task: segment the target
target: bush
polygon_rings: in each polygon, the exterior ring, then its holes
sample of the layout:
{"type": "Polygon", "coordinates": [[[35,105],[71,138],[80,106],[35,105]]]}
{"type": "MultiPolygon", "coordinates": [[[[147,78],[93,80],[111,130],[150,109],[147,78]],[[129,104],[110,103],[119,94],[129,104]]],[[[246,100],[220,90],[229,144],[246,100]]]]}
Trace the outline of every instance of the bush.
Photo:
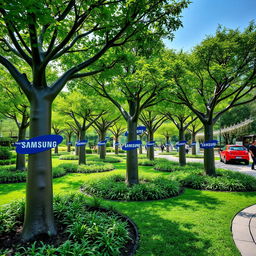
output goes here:
{"type": "Polygon", "coordinates": [[[12,159],[0,160],[0,165],[11,165],[15,163],[16,163],[16,158],[10,158],[12,159]]]}
{"type": "Polygon", "coordinates": [[[89,165],[79,165],[76,172],[81,173],[88,173],[101,172],[110,171],[114,169],[114,166],[111,164],[93,164],[89,165]]]}
{"type": "Polygon", "coordinates": [[[154,160],[144,159],[139,159],[138,161],[138,165],[143,166],[154,166],[155,162],[154,160]]]}
{"type": "Polygon", "coordinates": [[[75,155],[62,155],[58,158],[61,160],[78,160],[79,158],[79,156],[75,155]]]}
{"type": "Polygon", "coordinates": [[[88,154],[92,154],[93,152],[93,150],[91,149],[86,149],[86,153],[88,154]]]}
{"type": "Polygon", "coordinates": [[[225,170],[220,170],[222,169],[217,170],[217,176],[215,177],[205,175],[202,167],[194,167],[190,165],[185,166],[187,167],[176,167],[177,172],[171,173],[170,178],[172,180],[176,180],[186,187],[196,189],[210,190],[219,191],[256,191],[256,180],[254,177],[244,174],[236,172],[225,170]]]}
{"type": "Polygon", "coordinates": [[[98,180],[94,180],[88,183],[82,184],[82,190],[87,194],[107,199],[116,200],[132,200],[136,201],[153,200],[168,198],[179,194],[181,190],[178,182],[169,180],[164,178],[148,179],[140,179],[140,184],[137,184],[130,187],[126,185],[124,177],[120,175],[115,175],[102,179],[98,180]]]}
{"type": "Polygon", "coordinates": [[[3,160],[10,159],[12,157],[12,153],[10,151],[9,147],[0,147],[0,159],[3,160]]]}
{"type": "Polygon", "coordinates": [[[100,159],[100,158],[96,156],[96,157],[89,158],[91,159],[89,160],[100,162],[115,163],[121,162],[122,161],[119,157],[115,156],[117,157],[110,157],[108,156],[104,159],[100,159]]]}
{"type": "MultiPolygon", "coordinates": [[[[108,211],[104,211],[91,208],[83,195],[70,195],[63,197],[58,197],[54,198],[54,215],[57,225],[62,228],[59,230],[64,230],[65,234],[60,234],[62,237],[55,247],[53,244],[47,244],[42,241],[37,241],[32,243],[20,244],[11,244],[11,248],[7,248],[0,250],[0,254],[25,256],[30,255],[93,255],[98,256],[102,255],[109,256],[116,256],[120,255],[120,251],[125,245],[129,239],[129,235],[127,222],[123,221],[118,214],[108,211]]],[[[0,212],[0,236],[2,236],[13,232],[22,225],[24,209],[24,202],[18,202],[5,206],[0,212]]]]}
{"type": "Polygon", "coordinates": [[[27,173],[28,172],[20,171],[16,171],[15,166],[11,165],[13,166],[9,165],[11,166],[1,166],[0,171],[0,183],[9,183],[18,182],[22,182],[26,181],[27,173]]]}

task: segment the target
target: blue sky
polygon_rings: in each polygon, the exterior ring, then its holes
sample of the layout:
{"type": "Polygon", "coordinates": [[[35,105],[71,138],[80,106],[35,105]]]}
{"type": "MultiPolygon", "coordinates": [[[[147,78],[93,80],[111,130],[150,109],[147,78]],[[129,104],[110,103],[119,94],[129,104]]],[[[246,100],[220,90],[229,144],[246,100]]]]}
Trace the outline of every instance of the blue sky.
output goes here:
{"type": "Polygon", "coordinates": [[[191,0],[192,2],[187,9],[184,10],[182,14],[183,28],[181,28],[175,32],[175,37],[173,41],[163,40],[168,48],[173,48],[178,50],[182,49],[188,51],[194,46],[198,44],[204,39],[206,35],[210,35],[214,34],[219,24],[232,29],[238,28],[242,31],[248,25],[250,21],[254,19],[256,23],[256,0],[191,0]]]}

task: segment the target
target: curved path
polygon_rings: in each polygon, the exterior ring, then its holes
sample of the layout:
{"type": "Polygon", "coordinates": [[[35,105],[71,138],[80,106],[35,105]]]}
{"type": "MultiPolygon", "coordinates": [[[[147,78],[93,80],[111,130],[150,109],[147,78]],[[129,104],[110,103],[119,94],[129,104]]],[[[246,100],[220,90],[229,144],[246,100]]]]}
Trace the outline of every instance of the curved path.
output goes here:
{"type": "MultiPolygon", "coordinates": [[[[237,214],[234,218],[232,222],[232,229],[233,239],[236,245],[242,256],[256,256],[256,204],[246,208],[237,214]]],[[[217,168],[226,169],[239,172],[256,177],[256,170],[251,170],[251,166],[242,164],[224,164],[218,160],[215,162],[217,168]]],[[[172,161],[178,162],[179,158],[171,155],[162,155],[156,154],[157,157],[161,158],[165,158],[172,161]]],[[[203,163],[203,159],[193,158],[187,158],[187,162],[199,162],[203,163]]]]}
{"type": "MultiPolygon", "coordinates": [[[[216,168],[226,169],[239,172],[256,177],[256,170],[251,170],[251,166],[250,165],[238,164],[225,164],[221,162],[218,160],[215,161],[216,168]]],[[[179,161],[179,158],[171,155],[161,155],[156,152],[156,157],[163,158],[165,158],[172,161],[179,161]]],[[[203,163],[203,159],[199,158],[186,158],[187,162],[198,162],[203,163]]]]}

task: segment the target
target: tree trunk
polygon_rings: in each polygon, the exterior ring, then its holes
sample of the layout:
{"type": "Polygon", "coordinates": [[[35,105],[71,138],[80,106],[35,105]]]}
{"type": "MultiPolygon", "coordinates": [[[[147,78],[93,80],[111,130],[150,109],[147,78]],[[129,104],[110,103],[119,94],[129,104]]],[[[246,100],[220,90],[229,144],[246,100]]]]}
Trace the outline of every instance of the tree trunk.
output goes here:
{"type": "MultiPolygon", "coordinates": [[[[54,221],[53,208],[52,170],[51,155],[51,149],[46,151],[29,155],[28,160],[28,172],[26,192],[26,198],[25,217],[22,235],[22,239],[26,241],[34,239],[39,235],[45,235],[52,236],[57,234],[57,233],[54,221]]],[[[43,135],[49,135],[51,132],[51,101],[48,97],[43,98],[38,95],[33,96],[30,103],[31,107],[30,114],[30,138],[43,135]]]]}
{"type": "Polygon", "coordinates": [[[58,154],[59,150],[58,152],[58,147],[57,145],[54,149],[54,153],[57,154],[58,154]]]}
{"type": "Polygon", "coordinates": [[[166,148],[166,152],[170,152],[170,144],[169,146],[170,143],[169,138],[171,137],[167,136],[166,137],[166,144],[167,144],[166,148]]]}
{"type": "MultiPolygon", "coordinates": [[[[143,148],[142,143],[139,148],[139,154],[143,154],[143,148]]],[[[142,137],[144,136],[139,135],[140,140],[142,141],[142,137]]]]}
{"type": "MultiPolygon", "coordinates": [[[[154,160],[154,146],[150,146],[149,148],[148,146],[148,156],[149,160],[154,160]]],[[[149,132],[149,137],[148,135],[149,141],[147,142],[153,141],[154,140],[154,136],[153,132],[149,132]]]]}
{"type": "MultiPolygon", "coordinates": [[[[86,149],[85,151],[86,145],[81,145],[83,146],[79,146],[79,163],[78,163],[79,165],[86,164],[86,149]]],[[[80,133],[79,140],[80,141],[86,140],[85,139],[85,130],[81,129],[79,135],[80,133]]]]}
{"type": "Polygon", "coordinates": [[[73,136],[68,134],[67,137],[67,152],[71,152],[71,146],[70,144],[71,140],[71,136],[73,136]]]}
{"type": "MultiPolygon", "coordinates": [[[[204,149],[204,165],[205,173],[210,176],[216,176],[215,167],[214,152],[214,148],[210,148],[208,149],[204,149]]],[[[205,142],[210,141],[208,140],[213,140],[213,124],[209,124],[205,123],[204,126],[204,138],[205,142]]]]}
{"type": "MultiPolygon", "coordinates": [[[[135,149],[127,151],[127,158],[126,177],[126,183],[130,186],[134,185],[139,183],[138,174],[138,158],[137,149],[135,149]]],[[[137,121],[128,120],[128,134],[127,138],[128,142],[132,141],[137,140],[137,121]]]]}
{"type": "MultiPolygon", "coordinates": [[[[79,153],[79,146],[78,148],[75,144],[75,155],[77,155],[78,157],[79,153]]],[[[76,134],[76,140],[78,143],[79,139],[79,134],[76,134]]]]}
{"type": "MultiPolygon", "coordinates": [[[[105,159],[106,157],[106,144],[101,146],[100,147],[99,149],[100,153],[100,159],[105,159]]],[[[105,132],[101,132],[100,135],[100,141],[104,141],[106,136],[106,133],[105,132]]]]}
{"type": "MultiPolygon", "coordinates": [[[[180,166],[185,166],[186,164],[186,152],[185,145],[181,146],[179,148],[179,162],[180,166]]],[[[183,141],[185,140],[185,136],[184,129],[182,128],[180,129],[179,130],[179,141],[183,141]]]]}
{"type": "MultiPolygon", "coordinates": [[[[192,148],[192,155],[196,155],[196,145],[193,145],[192,148]]],[[[195,137],[195,133],[192,132],[191,136],[192,138],[192,143],[195,142],[196,138],[195,138],[196,136],[195,137]]]]}
{"type": "MultiPolygon", "coordinates": [[[[119,145],[115,145],[115,154],[118,155],[119,153],[119,145]]],[[[119,138],[117,135],[115,138],[115,143],[118,143],[119,142],[119,138]]]]}
{"type": "MultiPolygon", "coordinates": [[[[16,170],[19,171],[25,171],[26,165],[26,156],[25,154],[21,154],[17,153],[16,160],[16,170]]],[[[18,139],[19,141],[21,140],[25,140],[26,134],[26,127],[21,126],[19,129],[18,139]]]]}

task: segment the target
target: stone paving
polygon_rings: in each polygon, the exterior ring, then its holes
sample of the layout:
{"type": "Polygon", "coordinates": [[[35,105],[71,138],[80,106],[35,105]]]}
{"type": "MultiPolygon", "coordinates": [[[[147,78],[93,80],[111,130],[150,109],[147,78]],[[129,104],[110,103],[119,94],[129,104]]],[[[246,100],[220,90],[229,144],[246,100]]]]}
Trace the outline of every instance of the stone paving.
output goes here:
{"type": "MultiPolygon", "coordinates": [[[[252,205],[238,213],[234,218],[232,222],[232,229],[233,239],[236,245],[242,256],[256,256],[256,205],[252,205]]],[[[256,170],[251,170],[251,166],[242,164],[225,164],[216,159],[215,165],[216,163],[216,168],[226,169],[239,172],[256,177],[256,170]]],[[[170,155],[159,155],[157,152],[156,156],[158,157],[165,158],[172,161],[179,161],[178,157],[170,155]]],[[[187,158],[187,162],[199,162],[203,163],[203,159],[193,158],[187,158]]]]}

